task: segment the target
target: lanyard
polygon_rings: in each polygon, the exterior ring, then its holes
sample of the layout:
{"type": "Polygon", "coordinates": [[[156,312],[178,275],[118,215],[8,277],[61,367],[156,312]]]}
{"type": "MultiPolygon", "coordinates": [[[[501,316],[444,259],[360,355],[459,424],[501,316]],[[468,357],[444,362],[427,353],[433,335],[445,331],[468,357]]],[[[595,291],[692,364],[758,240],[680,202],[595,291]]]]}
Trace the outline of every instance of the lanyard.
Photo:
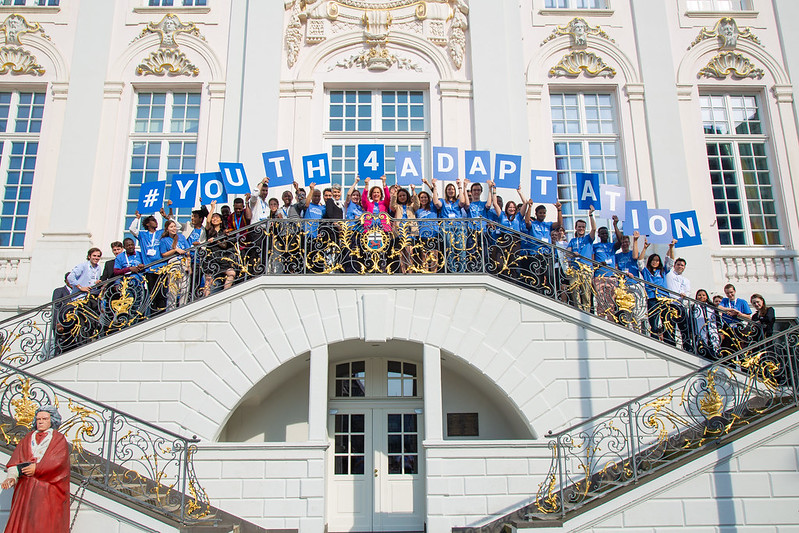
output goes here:
{"type": "Polygon", "coordinates": [[[147,239],[149,242],[145,245],[148,250],[154,251],[156,246],[155,237],[156,237],[155,233],[146,232],[145,235],[147,239]]]}
{"type": "Polygon", "coordinates": [[[285,206],[281,208],[282,210],[283,216],[284,218],[288,218],[289,211],[290,207],[285,207],[285,206]]]}
{"type": "Polygon", "coordinates": [[[242,222],[243,215],[236,216],[235,212],[233,216],[234,218],[234,225],[236,229],[240,229],[241,225],[241,220],[242,222]]]}

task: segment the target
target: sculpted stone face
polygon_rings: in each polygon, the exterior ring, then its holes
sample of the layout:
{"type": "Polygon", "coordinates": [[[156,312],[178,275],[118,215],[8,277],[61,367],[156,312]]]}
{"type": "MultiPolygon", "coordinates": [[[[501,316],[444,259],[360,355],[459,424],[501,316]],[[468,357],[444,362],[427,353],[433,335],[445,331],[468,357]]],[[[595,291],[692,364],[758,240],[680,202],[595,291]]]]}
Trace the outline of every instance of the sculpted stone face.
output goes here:
{"type": "Polygon", "coordinates": [[[585,46],[587,43],[587,24],[581,20],[577,20],[572,23],[572,33],[574,45],[579,46],[585,46]]]}
{"type": "Polygon", "coordinates": [[[718,30],[720,43],[723,48],[735,48],[737,41],[737,37],[734,25],[730,22],[724,22],[720,24],[718,30]]]}

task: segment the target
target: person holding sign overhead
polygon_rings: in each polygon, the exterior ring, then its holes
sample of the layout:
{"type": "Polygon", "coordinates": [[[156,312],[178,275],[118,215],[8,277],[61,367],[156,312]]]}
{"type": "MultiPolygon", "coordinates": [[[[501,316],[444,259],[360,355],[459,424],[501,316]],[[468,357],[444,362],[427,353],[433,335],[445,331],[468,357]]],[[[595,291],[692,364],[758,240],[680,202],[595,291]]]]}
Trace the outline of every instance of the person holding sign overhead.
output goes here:
{"type": "Polygon", "coordinates": [[[247,197],[248,206],[251,216],[251,221],[254,223],[270,218],[270,212],[268,200],[269,182],[269,178],[265,176],[254,191],[256,194],[255,196],[248,194],[247,197]]]}
{"type": "Polygon", "coordinates": [[[190,261],[188,251],[191,247],[184,235],[178,232],[176,222],[168,219],[160,239],[160,251],[162,258],[169,258],[169,279],[167,283],[168,292],[167,296],[166,309],[171,310],[185,302],[188,294],[190,271],[190,261]]]}
{"type": "MultiPolygon", "coordinates": [[[[386,175],[381,176],[382,187],[378,186],[374,186],[370,188],[370,178],[366,178],[364,189],[361,199],[364,211],[371,214],[375,219],[382,218],[381,223],[382,229],[387,233],[391,233],[391,227],[388,216],[379,217],[381,213],[389,213],[390,205],[390,192],[386,184],[386,175]]],[[[367,218],[364,222],[364,229],[368,230],[374,222],[367,218]]]]}
{"type": "MultiPolygon", "coordinates": [[[[618,285],[618,281],[614,273],[606,267],[600,267],[595,270],[593,282],[596,296],[596,314],[609,320],[614,320],[615,310],[615,292],[618,285]]],[[[619,218],[614,214],[612,218],[615,235],[615,239],[612,243],[609,238],[609,230],[605,227],[600,227],[597,231],[599,242],[593,244],[594,260],[609,267],[613,267],[615,262],[615,253],[621,246],[621,232],[618,227],[619,218]]]]}
{"type": "MultiPolygon", "coordinates": [[[[419,202],[419,207],[416,211],[416,215],[417,219],[425,219],[426,221],[418,223],[420,240],[422,241],[421,264],[424,272],[436,272],[439,267],[440,250],[439,229],[438,223],[434,220],[438,218],[438,213],[428,192],[423,191],[418,194],[419,202]]],[[[433,188],[430,183],[425,180],[424,183],[432,190],[433,188]]]]}
{"type": "Polygon", "coordinates": [[[566,278],[569,283],[568,287],[571,303],[586,312],[591,312],[591,263],[584,258],[593,258],[593,243],[596,232],[596,223],[594,219],[594,208],[592,204],[589,208],[589,218],[591,225],[591,232],[586,235],[586,221],[581,219],[575,222],[574,236],[569,242],[567,247],[574,255],[583,257],[583,259],[572,259],[566,271],[566,278]]]}
{"type": "MultiPolygon", "coordinates": [[[[444,200],[438,198],[437,180],[433,177],[431,190],[433,195],[433,203],[439,211],[439,217],[445,219],[465,218],[464,209],[466,202],[463,188],[458,180],[457,185],[457,192],[455,184],[449,183],[444,187],[444,200]]],[[[453,272],[463,272],[466,267],[466,239],[465,228],[457,223],[453,222],[443,224],[446,245],[449,250],[447,256],[449,269],[453,272]]]]}
{"type": "MultiPolygon", "coordinates": [[[[547,285],[546,276],[554,276],[554,269],[552,263],[552,255],[549,247],[539,244],[525,237],[522,241],[522,252],[527,258],[522,269],[535,278],[534,288],[544,290],[547,285]],[[546,256],[549,274],[542,272],[531,272],[534,259],[533,254],[540,254],[546,256]]],[[[527,233],[533,238],[551,244],[551,232],[553,224],[562,227],[563,223],[562,204],[558,201],[554,204],[557,210],[557,219],[555,223],[545,221],[547,212],[546,208],[542,203],[534,208],[535,218],[531,218],[533,199],[529,198],[527,202],[522,233],[527,233]]]]}
{"type": "Polygon", "coordinates": [[[665,310],[665,305],[669,302],[666,281],[666,275],[671,269],[673,263],[674,243],[670,244],[665,266],[659,255],[653,253],[647,258],[645,253],[650,243],[645,239],[643,248],[639,253],[638,246],[639,232],[635,231],[633,235],[633,259],[637,260],[641,276],[648,283],[646,287],[648,311],[650,328],[650,336],[654,338],[662,338],[665,324],[662,323],[661,316],[665,310]]]}
{"type": "Polygon", "coordinates": [[[397,187],[392,190],[390,202],[390,207],[394,217],[394,222],[395,230],[399,238],[400,244],[403,240],[407,243],[400,252],[400,267],[402,274],[406,273],[411,264],[411,253],[413,240],[417,238],[419,234],[417,224],[406,222],[410,219],[416,219],[416,211],[419,206],[419,200],[416,194],[414,185],[410,185],[411,189],[410,195],[407,189],[397,187]]]}
{"type": "Polygon", "coordinates": [[[206,229],[207,245],[206,249],[210,253],[211,263],[202,265],[206,273],[203,290],[204,296],[209,296],[217,274],[224,271],[225,277],[223,284],[224,289],[231,287],[236,275],[236,270],[231,267],[232,244],[227,236],[222,216],[215,212],[217,201],[213,201],[210,206],[206,229]]]}

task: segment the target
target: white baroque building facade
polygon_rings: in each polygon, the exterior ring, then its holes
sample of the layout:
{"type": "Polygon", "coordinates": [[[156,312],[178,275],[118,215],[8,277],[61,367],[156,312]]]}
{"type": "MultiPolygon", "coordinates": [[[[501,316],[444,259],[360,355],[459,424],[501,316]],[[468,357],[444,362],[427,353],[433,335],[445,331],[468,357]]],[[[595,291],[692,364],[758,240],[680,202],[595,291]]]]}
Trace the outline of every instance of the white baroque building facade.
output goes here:
{"type": "MultiPolygon", "coordinates": [[[[718,293],[731,281],[742,295],[760,292],[783,319],[799,314],[799,122],[794,93],[799,72],[799,36],[790,30],[799,13],[795,0],[239,0],[26,0],[0,4],[4,42],[0,50],[0,189],[0,309],[6,318],[46,302],[64,274],[94,245],[108,254],[109,243],[127,235],[141,183],[176,173],[214,171],[220,161],[242,162],[253,185],[264,174],[262,152],[287,148],[296,163],[306,154],[329,153],[334,184],[353,184],[358,143],[385,144],[389,182],[396,150],[419,150],[427,173],[434,145],[522,155],[523,176],[532,169],[556,169],[567,228],[580,216],[573,194],[577,172],[598,172],[602,183],[624,186],[629,200],[646,200],[651,207],[697,212],[703,244],[682,250],[693,287],[718,293]]],[[[484,524],[534,500],[551,462],[546,433],[589,418],[704,365],[702,360],[495,279],[445,276],[371,276],[262,277],[32,367],[39,376],[162,426],[202,438],[195,468],[214,505],[268,529],[303,531],[442,531],[484,524]]],[[[712,531],[789,531],[797,528],[799,419],[794,413],[551,530],[712,531]]],[[[113,526],[121,531],[158,529],[133,515],[113,526]]],[[[101,519],[86,511],[78,523],[92,532],[101,519]]]]}

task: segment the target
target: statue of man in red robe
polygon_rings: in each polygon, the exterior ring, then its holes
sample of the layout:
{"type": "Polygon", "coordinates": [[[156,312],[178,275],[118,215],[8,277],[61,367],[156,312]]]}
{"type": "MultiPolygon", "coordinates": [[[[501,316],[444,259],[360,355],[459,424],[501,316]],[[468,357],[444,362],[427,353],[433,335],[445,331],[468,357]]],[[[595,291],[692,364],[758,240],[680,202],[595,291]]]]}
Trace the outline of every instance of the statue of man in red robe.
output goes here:
{"type": "Polygon", "coordinates": [[[55,407],[47,405],[39,408],[35,415],[35,430],[27,434],[16,447],[7,465],[8,476],[2,483],[2,488],[6,489],[15,486],[9,518],[5,531],[7,533],[48,532],[55,533],[69,533],[70,462],[68,445],[64,436],[55,430],[61,425],[61,416],[55,407]]]}

